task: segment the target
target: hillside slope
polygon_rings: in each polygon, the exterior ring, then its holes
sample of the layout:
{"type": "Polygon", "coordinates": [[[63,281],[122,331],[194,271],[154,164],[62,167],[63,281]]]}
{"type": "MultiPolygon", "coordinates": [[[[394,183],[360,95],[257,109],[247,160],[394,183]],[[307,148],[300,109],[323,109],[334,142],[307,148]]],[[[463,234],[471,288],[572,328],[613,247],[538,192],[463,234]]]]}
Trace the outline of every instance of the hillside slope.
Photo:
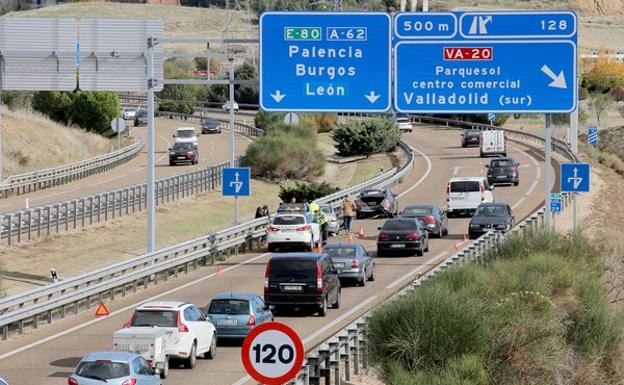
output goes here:
{"type": "Polygon", "coordinates": [[[3,178],[7,176],[51,167],[89,158],[110,151],[110,141],[96,134],[90,133],[78,128],[71,128],[53,122],[41,115],[25,111],[12,111],[4,108],[2,119],[2,156],[3,178]]]}

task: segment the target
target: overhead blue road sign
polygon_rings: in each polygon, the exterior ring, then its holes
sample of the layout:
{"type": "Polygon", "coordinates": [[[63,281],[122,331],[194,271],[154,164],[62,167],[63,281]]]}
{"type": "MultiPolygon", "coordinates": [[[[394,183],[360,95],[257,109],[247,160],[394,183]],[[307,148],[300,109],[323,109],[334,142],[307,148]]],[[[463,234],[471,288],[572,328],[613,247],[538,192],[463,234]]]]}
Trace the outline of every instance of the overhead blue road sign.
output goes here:
{"type": "Polygon", "coordinates": [[[234,168],[224,168],[222,174],[222,196],[250,196],[251,191],[250,190],[250,169],[243,167],[238,167],[234,168]]]}
{"type": "Polygon", "coordinates": [[[531,11],[485,12],[463,12],[459,18],[461,36],[467,39],[520,38],[536,38],[540,39],[571,38],[576,41],[577,31],[577,17],[574,12],[564,11],[531,11]]]}
{"type": "Polygon", "coordinates": [[[266,12],[260,17],[260,74],[259,79],[261,108],[270,111],[325,111],[348,112],[386,112],[390,107],[390,60],[391,20],[389,14],[369,12],[266,12]]]}
{"type": "Polygon", "coordinates": [[[561,170],[560,175],[561,179],[560,183],[562,192],[589,192],[590,188],[590,165],[586,163],[563,163],[561,166],[561,170]]]}
{"type": "Polygon", "coordinates": [[[569,41],[468,41],[464,40],[448,41],[400,41],[395,47],[395,108],[401,113],[504,113],[517,112],[566,113],[576,109],[577,91],[576,43],[569,41]]]}
{"type": "Polygon", "coordinates": [[[457,35],[458,27],[458,16],[453,13],[416,12],[418,13],[400,13],[395,16],[394,21],[394,27],[395,35],[402,39],[428,39],[453,38],[457,35]]]}
{"type": "Polygon", "coordinates": [[[596,145],[598,142],[598,127],[588,127],[588,144],[592,145],[596,145]]]}

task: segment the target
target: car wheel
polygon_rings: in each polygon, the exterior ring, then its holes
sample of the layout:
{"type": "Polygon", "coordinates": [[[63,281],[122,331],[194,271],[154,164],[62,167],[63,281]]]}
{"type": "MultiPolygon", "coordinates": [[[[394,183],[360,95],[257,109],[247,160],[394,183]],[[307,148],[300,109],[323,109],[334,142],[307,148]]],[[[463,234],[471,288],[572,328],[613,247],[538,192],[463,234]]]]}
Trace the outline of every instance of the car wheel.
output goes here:
{"type": "Polygon", "coordinates": [[[326,316],[327,312],[327,298],[326,295],[323,299],[323,303],[322,304],[319,308],[317,312],[319,316],[324,317],[326,316]]]}
{"type": "Polygon", "coordinates": [[[169,371],[169,358],[167,355],[163,364],[163,368],[160,373],[160,378],[162,379],[166,379],[168,375],[169,371]]]}
{"type": "Polygon", "coordinates": [[[210,349],[209,351],[204,353],[204,357],[207,359],[215,359],[217,352],[217,337],[216,333],[213,333],[210,349]]]}
{"type": "Polygon", "coordinates": [[[367,274],[366,270],[365,268],[362,275],[358,280],[358,285],[363,287],[366,286],[367,274]]]}
{"type": "Polygon", "coordinates": [[[336,300],[332,306],[333,309],[339,309],[340,307],[341,294],[341,290],[339,288],[336,298],[336,300]]]}
{"type": "Polygon", "coordinates": [[[196,363],[196,343],[194,342],[192,346],[190,351],[189,356],[184,362],[184,367],[188,369],[192,369],[195,367],[196,363]]]}
{"type": "Polygon", "coordinates": [[[375,281],[374,270],[374,266],[370,273],[370,276],[368,278],[369,281],[375,281]]]}
{"type": "Polygon", "coordinates": [[[175,166],[175,163],[170,161],[169,164],[169,166],[175,166]]]}
{"type": "Polygon", "coordinates": [[[416,252],[416,256],[423,256],[424,254],[423,246],[421,245],[419,249],[416,252]]]}
{"type": "Polygon", "coordinates": [[[514,182],[514,186],[518,186],[519,185],[519,181],[515,181],[517,182],[514,182]]]}
{"type": "Polygon", "coordinates": [[[483,158],[484,156],[483,152],[480,152],[480,158],[483,158]]]}

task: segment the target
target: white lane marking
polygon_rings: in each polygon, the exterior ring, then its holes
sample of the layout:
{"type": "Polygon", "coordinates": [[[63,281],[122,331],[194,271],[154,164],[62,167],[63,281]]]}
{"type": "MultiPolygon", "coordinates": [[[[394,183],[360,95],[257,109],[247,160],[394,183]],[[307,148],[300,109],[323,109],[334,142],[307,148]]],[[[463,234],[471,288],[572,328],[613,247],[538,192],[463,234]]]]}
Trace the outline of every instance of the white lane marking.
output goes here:
{"type": "Polygon", "coordinates": [[[463,167],[455,166],[451,168],[453,170],[452,175],[457,175],[459,170],[460,169],[463,167]]]}
{"type": "Polygon", "coordinates": [[[416,183],[411,186],[406,190],[397,196],[400,198],[411,191],[415,188],[427,178],[430,173],[432,168],[432,164],[430,158],[425,154],[419,150],[415,148],[411,148],[416,152],[417,152],[423,156],[427,163],[427,169],[425,173],[416,183]]]}
{"type": "Polygon", "coordinates": [[[525,195],[526,196],[530,196],[535,188],[537,187],[538,181],[539,180],[534,180],[531,186],[527,191],[525,195]]]}
{"type": "Polygon", "coordinates": [[[414,269],[408,272],[391,283],[384,288],[389,289],[391,289],[396,286],[402,282],[406,279],[420,271],[425,269],[427,266],[431,264],[438,259],[449,253],[447,252],[442,252],[423,265],[421,265],[414,269]]]}
{"type": "MultiPolygon", "coordinates": [[[[197,284],[213,277],[218,276],[216,272],[208,275],[156,295],[152,297],[117,310],[112,312],[108,317],[95,319],[75,326],[64,331],[37,341],[14,350],[0,355],[0,361],[14,355],[33,348],[79,330],[91,325],[101,322],[113,316],[134,308],[143,303],[155,300],[197,284]]],[[[273,253],[265,253],[224,269],[221,272],[223,273],[240,267],[269,255],[273,253]]]]}
{"type": "Polygon", "coordinates": [[[514,205],[511,206],[512,210],[515,210],[521,203],[525,201],[525,199],[527,198],[523,197],[521,199],[517,201],[514,205]]]}

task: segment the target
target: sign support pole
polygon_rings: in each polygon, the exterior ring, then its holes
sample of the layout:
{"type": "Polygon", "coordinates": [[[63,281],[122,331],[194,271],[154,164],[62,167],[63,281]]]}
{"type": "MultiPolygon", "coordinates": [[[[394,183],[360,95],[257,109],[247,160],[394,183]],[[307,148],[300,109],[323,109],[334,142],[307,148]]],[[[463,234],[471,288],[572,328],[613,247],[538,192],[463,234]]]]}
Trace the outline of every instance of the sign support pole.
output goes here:
{"type": "Polygon", "coordinates": [[[576,193],[572,193],[573,207],[573,236],[577,237],[576,236],[577,230],[577,214],[576,197],[576,193]]]}
{"type": "Polygon", "coordinates": [[[148,157],[147,172],[147,190],[146,194],[147,216],[147,249],[148,253],[155,251],[155,203],[154,186],[155,176],[154,136],[155,130],[154,123],[154,51],[155,39],[150,35],[147,40],[147,80],[148,84],[147,103],[147,118],[148,122],[147,137],[147,153],[148,157]]]}
{"type": "Polygon", "coordinates": [[[578,106],[570,115],[570,128],[568,134],[568,142],[570,146],[573,153],[578,153],[578,133],[579,119],[578,106]]]}
{"type": "Polygon", "coordinates": [[[545,227],[548,231],[552,231],[552,214],[550,204],[550,198],[552,179],[552,169],[551,165],[552,161],[552,137],[551,114],[546,114],[545,117],[545,214],[544,221],[545,227]]]}
{"type": "Polygon", "coordinates": [[[3,140],[2,142],[3,136],[3,123],[2,119],[3,111],[2,92],[3,86],[4,64],[4,57],[0,55],[0,181],[3,180],[2,156],[3,140]]]}
{"type": "MultiPolygon", "coordinates": [[[[230,163],[230,167],[235,167],[235,138],[234,115],[234,55],[227,56],[230,63],[229,80],[229,120],[230,140],[231,154],[230,163]]],[[[239,212],[239,205],[238,198],[236,195],[235,200],[235,216],[234,225],[238,224],[239,212]]]]}

